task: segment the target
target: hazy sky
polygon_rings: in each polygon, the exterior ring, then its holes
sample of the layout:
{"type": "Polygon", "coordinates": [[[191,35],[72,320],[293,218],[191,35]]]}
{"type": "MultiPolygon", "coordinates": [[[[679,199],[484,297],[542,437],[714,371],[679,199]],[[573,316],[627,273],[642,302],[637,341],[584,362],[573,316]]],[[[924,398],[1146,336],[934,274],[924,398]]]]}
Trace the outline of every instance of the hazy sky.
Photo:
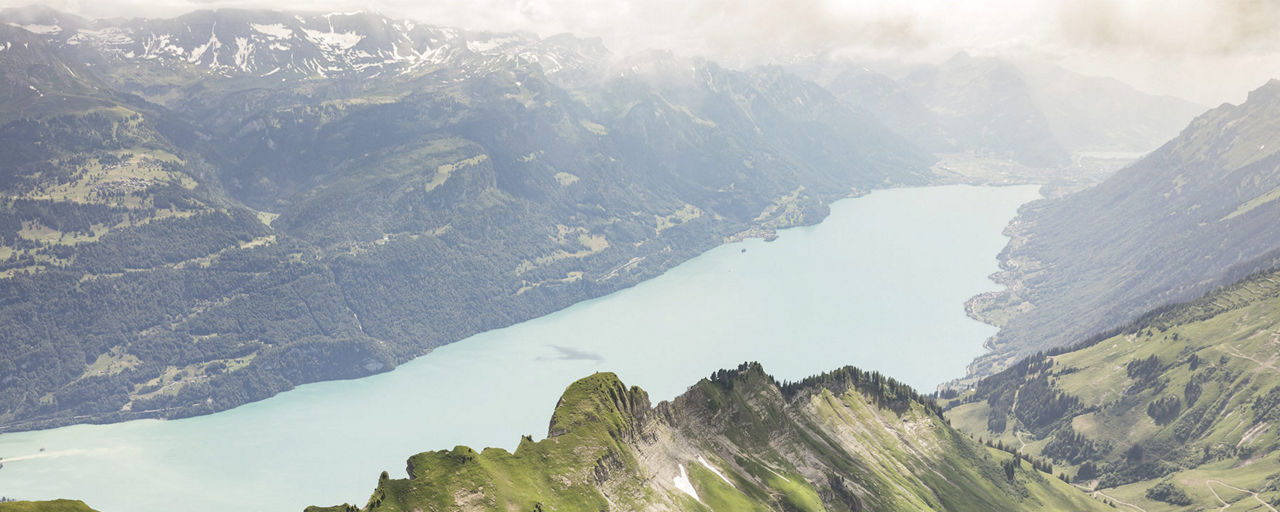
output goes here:
{"type": "MultiPolygon", "coordinates": [[[[1035,55],[1080,71],[1114,76],[1147,91],[1178,95],[1206,105],[1242,101],[1245,92],[1280,74],[1280,0],[794,0],[762,1],[688,0],[288,0],[270,3],[253,0],[45,0],[42,4],[89,17],[122,16],[169,16],[201,8],[240,7],[332,11],[370,10],[429,23],[490,30],[524,30],[546,35],[563,32],[602,37],[610,48],[622,53],[645,48],[669,48],[685,55],[703,55],[738,64],[784,60],[792,56],[828,51],[904,59],[940,59],[962,49],[977,54],[1035,55]]],[[[27,5],[31,0],[0,0],[0,6],[27,5]]]]}

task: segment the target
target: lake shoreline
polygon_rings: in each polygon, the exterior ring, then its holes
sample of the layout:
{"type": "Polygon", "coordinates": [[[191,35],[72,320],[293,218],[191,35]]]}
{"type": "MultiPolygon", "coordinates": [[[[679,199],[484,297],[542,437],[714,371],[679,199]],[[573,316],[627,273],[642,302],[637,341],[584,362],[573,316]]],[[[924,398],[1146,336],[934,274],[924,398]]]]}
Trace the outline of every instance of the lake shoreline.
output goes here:
{"type": "Polygon", "coordinates": [[[190,418],[73,426],[0,435],[0,456],[22,456],[42,446],[66,456],[29,459],[7,465],[0,474],[0,493],[28,498],[71,497],[89,500],[103,511],[160,512],[198,481],[202,496],[188,507],[194,512],[213,512],[253,502],[262,510],[297,510],[301,504],[351,501],[367,498],[367,477],[384,470],[401,474],[405,454],[456,446],[507,446],[522,435],[544,436],[550,408],[571,379],[608,370],[649,391],[654,402],[671,399],[711,371],[757,360],[781,380],[796,380],[847,363],[888,375],[926,390],[941,376],[962,375],[964,364],[983,352],[982,341],[995,330],[964,315],[964,298],[996,286],[986,278],[996,267],[995,255],[1007,240],[1000,233],[1019,205],[1035,196],[1033,188],[955,186],[881,190],[831,205],[831,214],[819,224],[788,229],[774,243],[755,238],[716,247],[635,286],[502,329],[491,330],[436,349],[392,371],[353,380],[316,382],[223,412],[190,418]],[[950,213],[966,205],[965,215],[950,213]]]}

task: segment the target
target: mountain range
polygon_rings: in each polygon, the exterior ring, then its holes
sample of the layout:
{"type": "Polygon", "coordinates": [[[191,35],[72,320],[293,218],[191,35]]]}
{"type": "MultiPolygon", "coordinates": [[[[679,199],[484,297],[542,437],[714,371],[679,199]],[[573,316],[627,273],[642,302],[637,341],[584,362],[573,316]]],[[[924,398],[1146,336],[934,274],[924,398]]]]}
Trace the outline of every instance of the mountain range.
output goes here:
{"type": "MultiPolygon", "coordinates": [[[[1071,184],[1021,209],[996,278],[1007,288],[971,299],[970,315],[1001,327],[967,379],[927,397],[885,376],[849,367],[794,383],[778,383],[754,363],[715,373],[672,401],[652,405],[646,393],[602,372],[572,384],[556,406],[546,440],[523,439],[514,452],[462,447],[412,456],[404,480],[384,473],[365,506],[311,507],[311,512],[438,509],[983,510],[1209,507],[1275,510],[1280,503],[1276,364],[1280,194],[1280,80],[1263,85],[1242,103],[1209,109],[1042,64],[960,54],[940,64],[896,68],[822,59],[739,70],[661,50],[615,56],[597,39],[459,30],[362,12],[319,14],[255,10],[200,11],[174,18],[90,20],[37,7],[0,11],[0,275],[0,431],[210,413],[269,396],[302,383],[375,374],[469,335],[536,317],[640,282],[719,244],[823,219],[831,202],[879,188],[955,182],[1071,184]],[[1126,159],[1145,155],[1113,174],[1086,161],[1126,159]]],[[[1,504],[0,510],[84,510],[83,503],[1,504]]]]}
{"type": "Polygon", "coordinates": [[[207,413],[265,397],[304,382],[369,375],[471,334],[531,318],[633,284],[735,236],[821,220],[829,202],[876,187],[928,183],[931,157],[815,85],[775,69],[738,71],[661,52],[634,56],[617,75],[590,72],[599,44],[570,37],[474,34],[397,22],[371,14],[314,16],[244,11],[201,12],[169,20],[82,21],[50,10],[5,10],[0,68],[13,96],[3,104],[1,183],[5,197],[0,292],[0,430],[31,428],[74,422],[207,413]]]}
{"type": "MultiPolygon", "coordinates": [[[[241,10],[200,11],[174,18],[90,20],[35,7],[0,11],[0,150],[7,156],[0,170],[0,431],[147,417],[178,417],[222,410],[311,381],[370,375],[480,331],[506,326],[635,284],[720,243],[823,219],[830,202],[875,188],[936,183],[953,179],[915,139],[917,133],[849,90],[808,80],[782,66],[737,69],[661,51],[615,56],[596,39],[464,31],[364,13],[314,14],[241,10]]],[[[1003,87],[971,89],[963,79],[929,81],[930,112],[945,110],[938,99],[961,94],[969,104],[1002,105],[1003,87]]],[[[1029,95],[1034,83],[1000,65],[962,66],[955,59],[932,74],[1006,84],[1029,95]]],[[[995,151],[958,141],[946,149],[1001,158],[1053,153],[1038,136],[995,151]]],[[[1009,115],[975,106],[946,130],[1000,125],[1009,115]]],[[[1172,117],[1133,116],[1164,127],[1172,117]]],[[[1118,123],[1145,134],[1148,125],[1118,123]]]]}

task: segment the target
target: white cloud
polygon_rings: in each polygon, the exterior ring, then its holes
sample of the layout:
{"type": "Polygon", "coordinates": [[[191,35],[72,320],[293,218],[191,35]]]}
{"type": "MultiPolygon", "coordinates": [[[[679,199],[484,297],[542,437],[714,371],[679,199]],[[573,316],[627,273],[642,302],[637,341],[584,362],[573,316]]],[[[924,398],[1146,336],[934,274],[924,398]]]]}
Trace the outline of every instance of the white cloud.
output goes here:
{"type": "MultiPolygon", "coordinates": [[[[498,31],[521,30],[547,35],[563,32],[602,37],[612,49],[623,54],[646,48],[665,48],[691,55],[706,55],[736,64],[777,61],[791,56],[831,51],[896,58],[940,58],[961,49],[980,54],[1042,55],[1083,70],[1113,75],[1152,91],[1177,94],[1206,103],[1242,98],[1245,91],[1280,72],[1280,0],[800,0],[780,1],[680,0],[375,0],[367,2],[344,0],[285,0],[269,8],[326,12],[365,9],[428,23],[498,31]]],[[[87,16],[169,16],[200,8],[227,7],[264,8],[253,0],[49,0],[45,5],[87,16]]],[[[0,5],[19,5],[30,0],[0,0],[0,5]]]]}

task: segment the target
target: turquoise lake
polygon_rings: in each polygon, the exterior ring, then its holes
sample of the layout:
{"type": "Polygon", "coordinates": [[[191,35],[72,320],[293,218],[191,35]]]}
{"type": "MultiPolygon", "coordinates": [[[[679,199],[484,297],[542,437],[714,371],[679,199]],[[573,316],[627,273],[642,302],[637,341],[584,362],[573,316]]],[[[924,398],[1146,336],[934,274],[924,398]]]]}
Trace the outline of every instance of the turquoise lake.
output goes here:
{"type": "Polygon", "coordinates": [[[25,499],[75,498],[103,512],[301,511],[306,505],[364,504],[383,469],[403,478],[405,458],[414,453],[463,445],[514,448],[523,433],[542,439],[559,394],[569,382],[597,371],[614,371],[628,384],[646,388],[654,402],[672,398],[712,371],[755,359],[779,380],[792,380],[845,365],[878,370],[927,391],[961,374],[996,329],[966,317],[963,304],[970,296],[997,288],[987,277],[998,269],[996,256],[1008,240],[1001,233],[1021,204],[1039,197],[1035,187],[946,187],[883,190],[832,204],[831,215],[819,225],[785,230],[774,243],[755,240],[721,246],[632,288],[504,329],[487,332],[438,349],[391,372],[358,380],[317,383],[218,414],[174,421],[146,420],[0,435],[0,495],[25,499]]]}

